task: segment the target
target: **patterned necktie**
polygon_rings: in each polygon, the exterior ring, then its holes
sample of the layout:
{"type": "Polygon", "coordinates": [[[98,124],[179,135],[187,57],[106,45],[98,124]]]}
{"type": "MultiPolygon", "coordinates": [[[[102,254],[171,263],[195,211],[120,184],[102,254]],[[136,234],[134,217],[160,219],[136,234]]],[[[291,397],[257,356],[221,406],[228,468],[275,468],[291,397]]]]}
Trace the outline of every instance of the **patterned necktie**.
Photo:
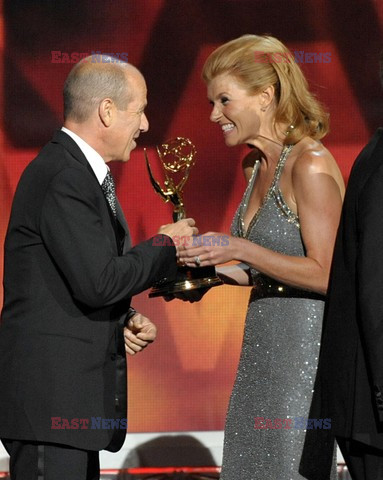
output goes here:
{"type": "Polygon", "coordinates": [[[116,207],[116,199],[115,186],[113,178],[109,170],[108,170],[107,174],[101,186],[101,187],[106,198],[112,211],[115,218],[116,218],[117,214],[116,207]]]}

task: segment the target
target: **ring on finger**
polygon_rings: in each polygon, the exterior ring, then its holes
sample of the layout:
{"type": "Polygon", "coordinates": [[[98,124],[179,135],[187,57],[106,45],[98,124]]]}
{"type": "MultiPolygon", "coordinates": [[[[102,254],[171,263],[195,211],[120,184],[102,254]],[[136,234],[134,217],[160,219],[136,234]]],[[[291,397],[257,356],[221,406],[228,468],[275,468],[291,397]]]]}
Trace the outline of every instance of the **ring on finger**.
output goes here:
{"type": "Polygon", "coordinates": [[[194,259],[196,265],[198,268],[201,264],[201,261],[199,256],[196,256],[194,259]]]}

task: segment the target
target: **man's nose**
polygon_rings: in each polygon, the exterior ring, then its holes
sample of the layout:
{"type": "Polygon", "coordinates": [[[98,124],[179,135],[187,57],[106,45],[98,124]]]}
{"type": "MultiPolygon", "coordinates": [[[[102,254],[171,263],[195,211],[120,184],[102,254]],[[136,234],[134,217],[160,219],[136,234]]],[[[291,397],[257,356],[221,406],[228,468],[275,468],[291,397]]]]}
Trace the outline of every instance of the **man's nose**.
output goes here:
{"type": "Polygon", "coordinates": [[[145,114],[146,113],[143,113],[141,118],[140,129],[141,132],[147,132],[149,128],[149,123],[147,118],[145,114]]]}

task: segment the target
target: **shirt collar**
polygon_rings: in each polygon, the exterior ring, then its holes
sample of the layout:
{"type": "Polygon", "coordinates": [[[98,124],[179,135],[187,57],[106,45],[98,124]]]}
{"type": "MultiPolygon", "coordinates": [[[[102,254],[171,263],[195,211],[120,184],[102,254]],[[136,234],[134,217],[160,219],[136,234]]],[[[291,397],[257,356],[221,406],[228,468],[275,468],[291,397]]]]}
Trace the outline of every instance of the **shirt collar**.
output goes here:
{"type": "Polygon", "coordinates": [[[62,126],[62,131],[69,135],[76,143],[86,158],[97,178],[99,183],[101,185],[109,169],[105,162],[99,153],[95,150],[79,136],[67,128],[62,126]]]}

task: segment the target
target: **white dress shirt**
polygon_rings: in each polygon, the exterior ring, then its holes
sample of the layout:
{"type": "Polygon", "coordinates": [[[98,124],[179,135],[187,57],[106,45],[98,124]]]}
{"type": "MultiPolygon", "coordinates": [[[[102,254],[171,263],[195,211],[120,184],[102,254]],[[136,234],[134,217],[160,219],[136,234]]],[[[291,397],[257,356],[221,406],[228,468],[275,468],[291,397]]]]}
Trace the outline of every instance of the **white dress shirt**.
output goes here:
{"type": "Polygon", "coordinates": [[[92,148],[92,147],[76,134],[67,128],[63,127],[60,129],[70,136],[76,143],[86,158],[90,165],[98,180],[101,186],[109,169],[105,162],[99,153],[92,148]]]}

